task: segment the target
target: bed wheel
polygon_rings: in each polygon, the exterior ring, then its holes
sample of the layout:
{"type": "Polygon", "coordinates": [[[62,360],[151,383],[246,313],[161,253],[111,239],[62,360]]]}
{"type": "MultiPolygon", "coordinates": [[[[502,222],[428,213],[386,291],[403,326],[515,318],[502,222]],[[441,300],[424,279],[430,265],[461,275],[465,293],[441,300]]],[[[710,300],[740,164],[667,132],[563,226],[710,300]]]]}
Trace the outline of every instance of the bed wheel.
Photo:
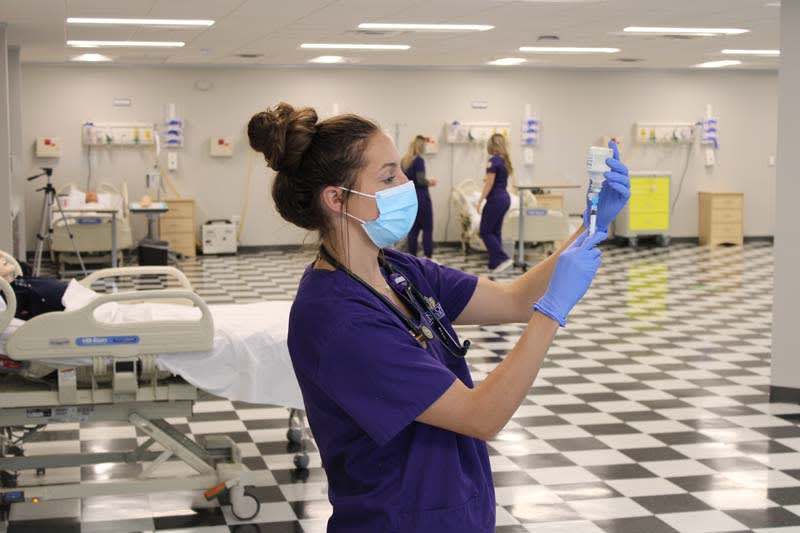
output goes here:
{"type": "Polygon", "coordinates": [[[46,469],[44,468],[37,468],[36,471],[36,475],[39,476],[44,476],[46,473],[46,469]]]}
{"type": "Polygon", "coordinates": [[[298,444],[302,442],[302,433],[301,429],[293,428],[287,430],[286,439],[291,443],[298,444]]]}
{"type": "Polygon", "coordinates": [[[252,493],[249,487],[244,489],[234,490],[231,496],[231,509],[234,516],[237,520],[244,521],[249,521],[256,517],[260,511],[261,504],[257,497],[252,493]]]}
{"type": "Polygon", "coordinates": [[[294,460],[294,464],[296,468],[301,469],[307,469],[310,463],[309,456],[305,453],[295,455],[294,460]]]}

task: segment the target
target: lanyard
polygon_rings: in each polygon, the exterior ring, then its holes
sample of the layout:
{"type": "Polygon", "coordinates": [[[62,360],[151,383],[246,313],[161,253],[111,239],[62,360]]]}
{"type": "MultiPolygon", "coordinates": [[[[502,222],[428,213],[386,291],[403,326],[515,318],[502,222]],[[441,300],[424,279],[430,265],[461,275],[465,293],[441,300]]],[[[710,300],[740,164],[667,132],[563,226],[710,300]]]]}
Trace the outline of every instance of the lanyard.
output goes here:
{"type": "Polygon", "coordinates": [[[466,339],[462,345],[453,337],[441,321],[444,316],[444,312],[440,304],[430,297],[425,297],[410,281],[407,276],[398,271],[383,257],[378,258],[380,265],[387,271],[392,288],[403,296],[405,301],[416,311],[420,319],[420,324],[416,324],[388,298],[332,257],[325,247],[321,244],[319,256],[336,268],[344,272],[375,295],[388,306],[403,323],[409,332],[420,344],[423,348],[427,348],[427,341],[434,339],[434,332],[442,344],[453,356],[462,358],[466,356],[471,343],[466,339]]]}

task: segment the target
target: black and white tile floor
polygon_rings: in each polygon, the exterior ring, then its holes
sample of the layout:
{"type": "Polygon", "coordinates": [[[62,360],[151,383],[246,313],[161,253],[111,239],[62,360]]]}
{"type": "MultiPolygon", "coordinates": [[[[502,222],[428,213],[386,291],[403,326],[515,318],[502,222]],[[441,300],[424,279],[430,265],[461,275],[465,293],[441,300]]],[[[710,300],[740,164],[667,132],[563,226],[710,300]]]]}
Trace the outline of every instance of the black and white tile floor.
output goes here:
{"type": "MultiPolygon", "coordinates": [[[[497,488],[497,532],[642,533],[714,533],[719,532],[800,533],[800,405],[768,403],[773,263],[770,244],[753,243],[741,248],[709,248],[677,243],[667,249],[605,247],[603,269],[586,299],[572,313],[568,327],[560,332],[528,398],[489,448],[497,488]]],[[[88,498],[80,502],[81,522],[55,519],[11,521],[9,531],[72,531],[97,532],[170,531],[214,533],[229,532],[322,532],[331,509],[326,496],[326,481],[317,451],[310,442],[311,468],[302,476],[292,469],[293,450],[285,442],[287,410],[210,398],[197,404],[194,417],[173,421],[189,435],[228,434],[240,444],[247,466],[259,474],[262,511],[250,524],[239,524],[226,507],[198,505],[200,498],[188,492],[116,498],[88,498]]],[[[292,298],[303,267],[313,255],[305,250],[204,258],[185,262],[182,267],[201,296],[210,304],[292,298]]],[[[53,425],[28,447],[29,453],[120,450],[132,447],[143,438],[131,426],[53,425]]],[[[482,380],[512,347],[523,329],[521,325],[461,328],[460,334],[474,342],[469,358],[476,382],[482,380]]],[[[134,476],[139,469],[115,465],[100,465],[76,470],[50,471],[48,476],[87,481],[134,476]]],[[[465,257],[452,248],[436,256],[442,263],[484,274],[482,255],[465,257]]]]}

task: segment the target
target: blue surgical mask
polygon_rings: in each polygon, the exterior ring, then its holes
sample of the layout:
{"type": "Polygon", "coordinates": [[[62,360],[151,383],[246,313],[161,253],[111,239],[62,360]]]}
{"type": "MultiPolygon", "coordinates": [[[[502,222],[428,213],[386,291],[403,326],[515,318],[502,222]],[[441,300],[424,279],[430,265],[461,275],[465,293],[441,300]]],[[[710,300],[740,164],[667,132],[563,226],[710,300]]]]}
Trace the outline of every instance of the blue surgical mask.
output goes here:
{"type": "Polygon", "coordinates": [[[363,196],[375,199],[379,212],[378,218],[372,221],[364,221],[346,212],[346,215],[360,222],[367,235],[378,248],[385,248],[399,241],[407,235],[414,223],[418,209],[417,196],[413,182],[409,181],[402,185],[379,191],[374,195],[367,194],[342,187],[338,188],[363,196]]]}

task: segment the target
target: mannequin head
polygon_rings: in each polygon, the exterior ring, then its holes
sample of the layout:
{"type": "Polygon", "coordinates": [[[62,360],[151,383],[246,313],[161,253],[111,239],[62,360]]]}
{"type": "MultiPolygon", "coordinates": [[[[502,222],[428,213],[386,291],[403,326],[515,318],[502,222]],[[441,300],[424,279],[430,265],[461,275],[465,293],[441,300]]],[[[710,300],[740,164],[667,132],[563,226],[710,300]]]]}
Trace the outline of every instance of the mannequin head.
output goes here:
{"type": "Polygon", "coordinates": [[[8,262],[5,257],[0,256],[0,277],[1,277],[8,282],[11,283],[15,277],[15,269],[14,265],[8,262]]]}

